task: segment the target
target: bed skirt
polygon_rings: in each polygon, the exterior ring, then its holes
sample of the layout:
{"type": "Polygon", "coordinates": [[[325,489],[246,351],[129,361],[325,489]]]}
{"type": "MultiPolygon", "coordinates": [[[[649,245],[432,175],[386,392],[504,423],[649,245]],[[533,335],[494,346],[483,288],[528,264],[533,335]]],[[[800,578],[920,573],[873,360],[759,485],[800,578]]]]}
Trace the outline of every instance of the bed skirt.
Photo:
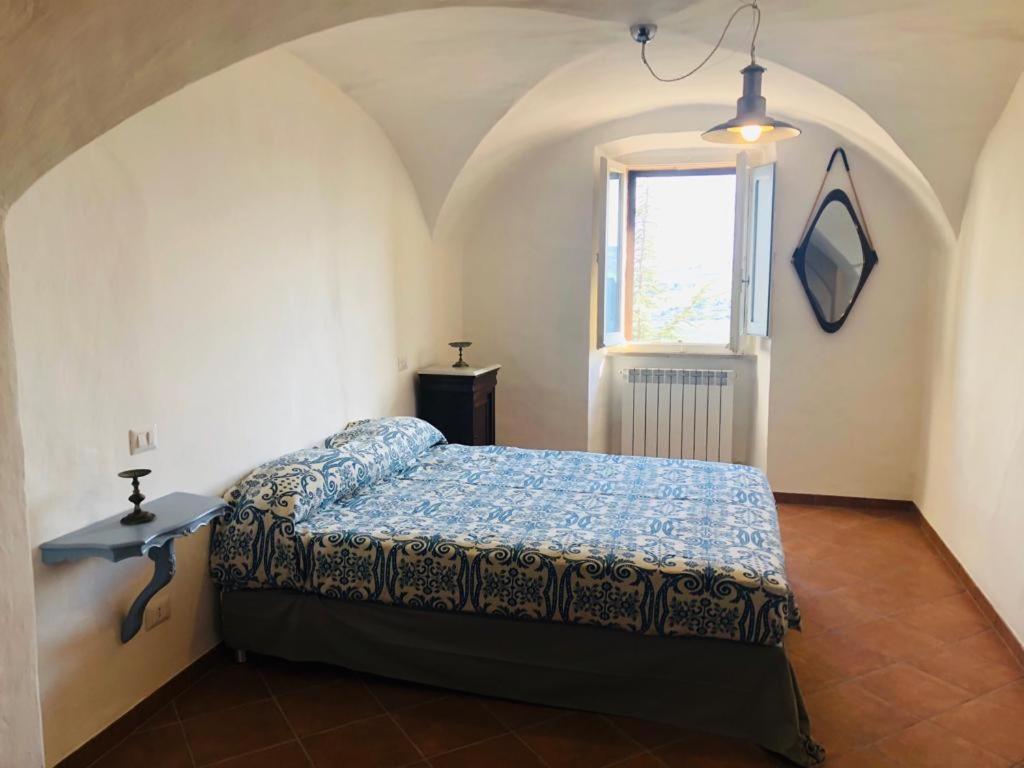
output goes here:
{"type": "Polygon", "coordinates": [[[783,648],[704,638],[648,636],[589,626],[511,620],[497,617],[404,608],[367,602],[346,601],[284,590],[225,591],[221,599],[224,643],[230,647],[292,660],[325,662],[368,673],[489,696],[646,719],[748,740],[805,767],[819,764],[825,752],[811,737],[808,717],[797,682],[783,648]]]}

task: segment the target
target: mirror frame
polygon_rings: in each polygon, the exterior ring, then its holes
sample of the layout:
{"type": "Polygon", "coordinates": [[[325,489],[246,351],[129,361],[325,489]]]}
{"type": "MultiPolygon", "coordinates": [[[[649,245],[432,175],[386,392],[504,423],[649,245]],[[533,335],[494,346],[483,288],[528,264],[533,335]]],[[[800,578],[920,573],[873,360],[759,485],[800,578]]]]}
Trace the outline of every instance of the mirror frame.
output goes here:
{"type": "Polygon", "coordinates": [[[828,333],[834,333],[842,327],[854,307],[867,280],[879,260],[877,254],[869,243],[860,220],[849,197],[844,190],[835,188],[823,199],[803,240],[794,253],[793,262],[802,286],[818,322],[822,329],[828,333]],[[806,251],[818,222],[824,211],[829,204],[837,201],[845,206],[856,228],[865,258],[864,265],[859,281],[849,304],[843,314],[838,320],[832,321],[825,317],[809,286],[806,271],[806,251]]]}

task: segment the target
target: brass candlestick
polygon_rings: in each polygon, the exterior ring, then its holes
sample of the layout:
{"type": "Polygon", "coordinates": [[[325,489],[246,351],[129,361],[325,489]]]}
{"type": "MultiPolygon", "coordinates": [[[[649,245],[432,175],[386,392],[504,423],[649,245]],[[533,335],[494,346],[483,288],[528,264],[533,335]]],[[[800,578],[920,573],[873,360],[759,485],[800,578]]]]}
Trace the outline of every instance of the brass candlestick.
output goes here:
{"type": "Polygon", "coordinates": [[[155,519],[155,514],[141,508],[141,503],[146,497],[141,493],[139,479],[150,474],[151,469],[132,469],[119,472],[118,476],[122,478],[131,479],[133,492],[128,498],[133,504],[133,511],[120,519],[121,525],[137,525],[149,522],[155,519]]]}
{"type": "Polygon", "coordinates": [[[469,364],[464,361],[463,356],[463,349],[471,346],[473,342],[467,341],[456,341],[448,343],[450,347],[457,348],[459,352],[459,358],[453,365],[454,368],[470,367],[469,364]]]}

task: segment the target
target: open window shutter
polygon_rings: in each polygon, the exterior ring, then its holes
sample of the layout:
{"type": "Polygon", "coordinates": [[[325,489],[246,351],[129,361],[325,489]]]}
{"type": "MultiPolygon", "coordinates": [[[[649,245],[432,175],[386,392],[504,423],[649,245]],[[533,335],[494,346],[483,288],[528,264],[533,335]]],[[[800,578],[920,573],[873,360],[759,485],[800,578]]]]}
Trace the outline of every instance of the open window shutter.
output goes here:
{"type": "Polygon", "coordinates": [[[627,180],[625,168],[605,158],[601,158],[601,176],[604,185],[598,193],[602,218],[598,240],[599,277],[598,282],[598,346],[603,347],[624,343],[624,287],[626,250],[625,245],[625,224],[627,180]]]}
{"type": "Polygon", "coordinates": [[[748,174],[748,200],[746,221],[747,229],[745,239],[746,253],[743,331],[747,335],[768,337],[770,307],[775,174],[775,163],[751,167],[748,174]]]}

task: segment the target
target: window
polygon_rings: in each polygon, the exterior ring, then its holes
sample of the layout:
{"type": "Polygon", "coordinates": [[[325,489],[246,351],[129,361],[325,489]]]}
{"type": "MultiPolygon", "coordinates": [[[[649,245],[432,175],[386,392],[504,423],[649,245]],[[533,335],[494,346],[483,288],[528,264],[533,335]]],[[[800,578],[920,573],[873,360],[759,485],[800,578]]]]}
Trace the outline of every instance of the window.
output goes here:
{"type": "Polygon", "coordinates": [[[630,171],[627,223],[628,253],[625,292],[625,337],[638,344],[664,343],[726,346],[730,344],[735,215],[735,169],[712,169],[692,171],[630,171]]]}
{"type": "Polygon", "coordinates": [[[627,169],[608,160],[602,162],[604,186],[604,218],[599,251],[599,324],[602,344],[669,345],[676,347],[736,349],[740,333],[767,335],[774,183],[774,164],[747,169],[744,157],[738,167],[674,169],[627,169]],[[736,227],[738,214],[744,226],[736,227]]]}

